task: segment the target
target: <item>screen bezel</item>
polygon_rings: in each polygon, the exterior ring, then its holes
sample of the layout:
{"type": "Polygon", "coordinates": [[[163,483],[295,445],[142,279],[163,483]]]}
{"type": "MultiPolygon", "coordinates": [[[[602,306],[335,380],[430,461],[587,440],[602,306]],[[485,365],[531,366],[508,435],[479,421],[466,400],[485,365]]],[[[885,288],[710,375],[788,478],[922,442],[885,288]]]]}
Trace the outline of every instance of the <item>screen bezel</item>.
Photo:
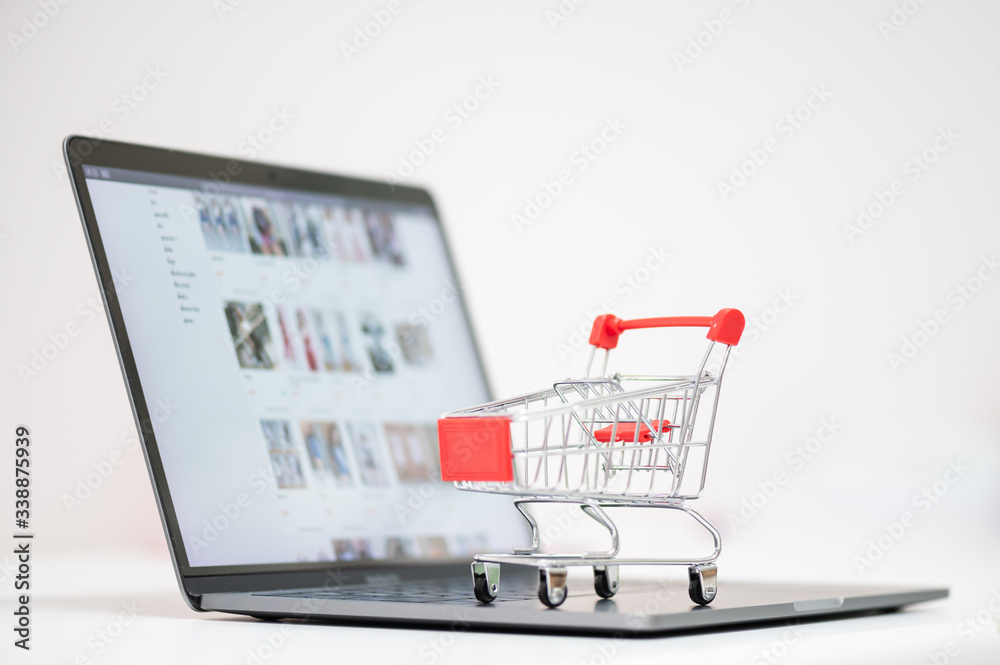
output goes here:
{"type": "Polygon", "coordinates": [[[112,335],[175,569],[185,591],[190,594],[236,590],[271,588],[317,586],[334,571],[340,583],[363,579],[371,573],[417,571],[430,567],[452,567],[467,562],[468,558],[387,560],[355,562],[322,562],[205,566],[191,566],[188,560],[139,376],[83,170],[83,164],[197,178],[220,183],[225,180],[239,184],[305,192],[368,198],[394,203],[422,205],[430,209],[441,233],[450,272],[459,288],[457,295],[475,353],[478,373],[486,394],[492,399],[491,389],[454,265],[453,256],[432,197],[426,189],[393,183],[342,176],[232,158],[200,154],[74,135],[64,139],[63,150],[112,335]]]}

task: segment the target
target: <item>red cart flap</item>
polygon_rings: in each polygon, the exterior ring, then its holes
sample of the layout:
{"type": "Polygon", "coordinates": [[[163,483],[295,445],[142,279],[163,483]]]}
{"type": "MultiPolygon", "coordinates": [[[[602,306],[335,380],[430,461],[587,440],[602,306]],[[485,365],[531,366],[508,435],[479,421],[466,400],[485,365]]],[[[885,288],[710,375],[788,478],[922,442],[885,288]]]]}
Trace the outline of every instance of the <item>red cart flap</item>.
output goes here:
{"type": "Polygon", "coordinates": [[[510,425],[510,418],[503,416],[490,417],[463,417],[443,418],[438,420],[438,432],[441,466],[441,476],[443,481],[484,481],[509,482],[513,480],[510,425]]]}
{"type": "MultiPolygon", "coordinates": [[[[612,430],[615,434],[615,442],[632,442],[636,440],[636,422],[621,421],[617,426],[610,425],[594,431],[593,436],[599,442],[607,443],[611,442],[612,430]]],[[[670,420],[663,420],[661,425],[661,420],[654,420],[650,422],[653,427],[652,431],[645,423],[640,423],[638,441],[643,444],[652,441],[658,430],[665,434],[669,434],[670,420]]]]}

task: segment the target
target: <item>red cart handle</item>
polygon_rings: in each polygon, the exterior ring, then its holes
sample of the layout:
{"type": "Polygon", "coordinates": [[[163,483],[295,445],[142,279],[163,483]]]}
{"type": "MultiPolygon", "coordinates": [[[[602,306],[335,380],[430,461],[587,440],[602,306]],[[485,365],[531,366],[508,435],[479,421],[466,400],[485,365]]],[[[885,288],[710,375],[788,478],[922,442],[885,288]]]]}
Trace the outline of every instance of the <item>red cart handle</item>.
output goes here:
{"type": "Polygon", "coordinates": [[[589,340],[590,345],[609,350],[617,347],[619,334],[627,330],[645,328],[674,327],[709,327],[706,338],[732,346],[738,345],[745,325],[745,317],[739,309],[726,308],[719,311],[714,317],[664,317],[628,320],[623,320],[613,315],[607,314],[598,316],[595,320],[589,340]]]}

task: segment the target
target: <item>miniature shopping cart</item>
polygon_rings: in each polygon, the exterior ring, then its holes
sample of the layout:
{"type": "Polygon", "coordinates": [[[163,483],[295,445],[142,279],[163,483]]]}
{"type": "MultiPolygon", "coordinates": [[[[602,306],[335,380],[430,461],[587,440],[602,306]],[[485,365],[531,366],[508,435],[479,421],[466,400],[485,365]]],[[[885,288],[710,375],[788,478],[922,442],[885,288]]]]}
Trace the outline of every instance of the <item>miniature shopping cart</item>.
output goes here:
{"type": "Polygon", "coordinates": [[[592,347],[584,379],[558,381],[549,389],[444,414],[438,424],[443,481],[454,481],[459,489],[516,496],[514,504],[531,527],[531,547],[512,549],[509,554],[477,554],[472,563],[474,594],[480,602],[489,603],[498,596],[500,563],[536,566],[539,571],[538,597],[548,607],[557,607],[566,599],[567,566],[592,566],[596,594],[607,599],[617,592],[619,565],[688,565],[689,593],[693,602],[706,606],[717,594],[715,562],[721,550],[721,537],[712,524],[688,505],[704,487],[722,376],[732,347],[738,343],[746,323],[739,309],[722,309],[713,317],[675,317],[623,320],[608,314],[596,318],[589,340],[592,347]],[[619,533],[604,509],[617,507],[667,508],[685,512],[712,534],[714,551],[704,558],[619,558],[619,533]],[[608,372],[608,358],[621,333],[634,328],[707,327],[709,344],[695,374],[675,376],[627,376],[608,372]],[[525,506],[534,503],[573,503],[610,533],[612,546],[607,552],[540,553],[539,525],[525,506]],[[598,348],[605,350],[600,376],[590,376],[598,348]]]}

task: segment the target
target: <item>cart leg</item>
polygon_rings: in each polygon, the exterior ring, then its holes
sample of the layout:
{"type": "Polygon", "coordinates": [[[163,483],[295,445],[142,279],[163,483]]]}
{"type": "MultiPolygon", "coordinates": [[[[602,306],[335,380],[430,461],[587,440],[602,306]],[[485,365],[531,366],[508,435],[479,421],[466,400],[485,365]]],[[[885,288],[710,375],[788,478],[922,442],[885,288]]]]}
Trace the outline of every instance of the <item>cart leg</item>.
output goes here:
{"type": "Polygon", "coordinates": [[[612,547],[606,552],[590,552],[590,554],[614,557],[618,554],[620,547],[619,535],[616,527],[609,517],[599,506],[591,504],[581,504],[580,506],[584,513],[603,526],[609,531],[612,541],[612,547]]]}
{"type": "Polygon", "coordinates": [[[540,546],[540,536],[537,522],[524,505],[529,501],[519,500],[515,500],[514,505],[530,525],[532,542],[531,546],[527,548],[511,548],[510,553],[513,555],[526,555],[536,553],[540,546]]]}
{"type": "Polygon", "coordinates": [[[474,593],[477,600],[482,603],[490,603],[496,598],[499,587],[500,567],[498,563],[480,562],[472,562],[472,570],[474,586],[474,593]]]}
{"type": "Polygon", "coordinates": [[[564,567],[553,567],[551,568],[539,568],[539,582],[538,595],[541,602],[550,608],[555,608],[562,604],[567,595],[566,578],[567,580],[567,569],[564,567]]]}
{"type": "Polygon", "coordinates": [[[607,599],[615,595],[619,587],[619,566],[594,566],[594,576],[595,592],[601,597],[607,599]]]}
{"type": "Polygon", "coordinates": [[[677,507],[688,514],[703,526],[712,536],[714,543],[714,549],[711,555],[700,560],[711,563],[717,559],[721,552],[721,536],[717,529],[706,519],[695,510],[684,504],[677,507]]]}
{"type": "Polygon", "coordinates": [[[702,564],[689,566],[689,596],[692,601],[700,605],[708,605],[715,598],[717,591],[717,567],[713,564],[702,564]]]}

